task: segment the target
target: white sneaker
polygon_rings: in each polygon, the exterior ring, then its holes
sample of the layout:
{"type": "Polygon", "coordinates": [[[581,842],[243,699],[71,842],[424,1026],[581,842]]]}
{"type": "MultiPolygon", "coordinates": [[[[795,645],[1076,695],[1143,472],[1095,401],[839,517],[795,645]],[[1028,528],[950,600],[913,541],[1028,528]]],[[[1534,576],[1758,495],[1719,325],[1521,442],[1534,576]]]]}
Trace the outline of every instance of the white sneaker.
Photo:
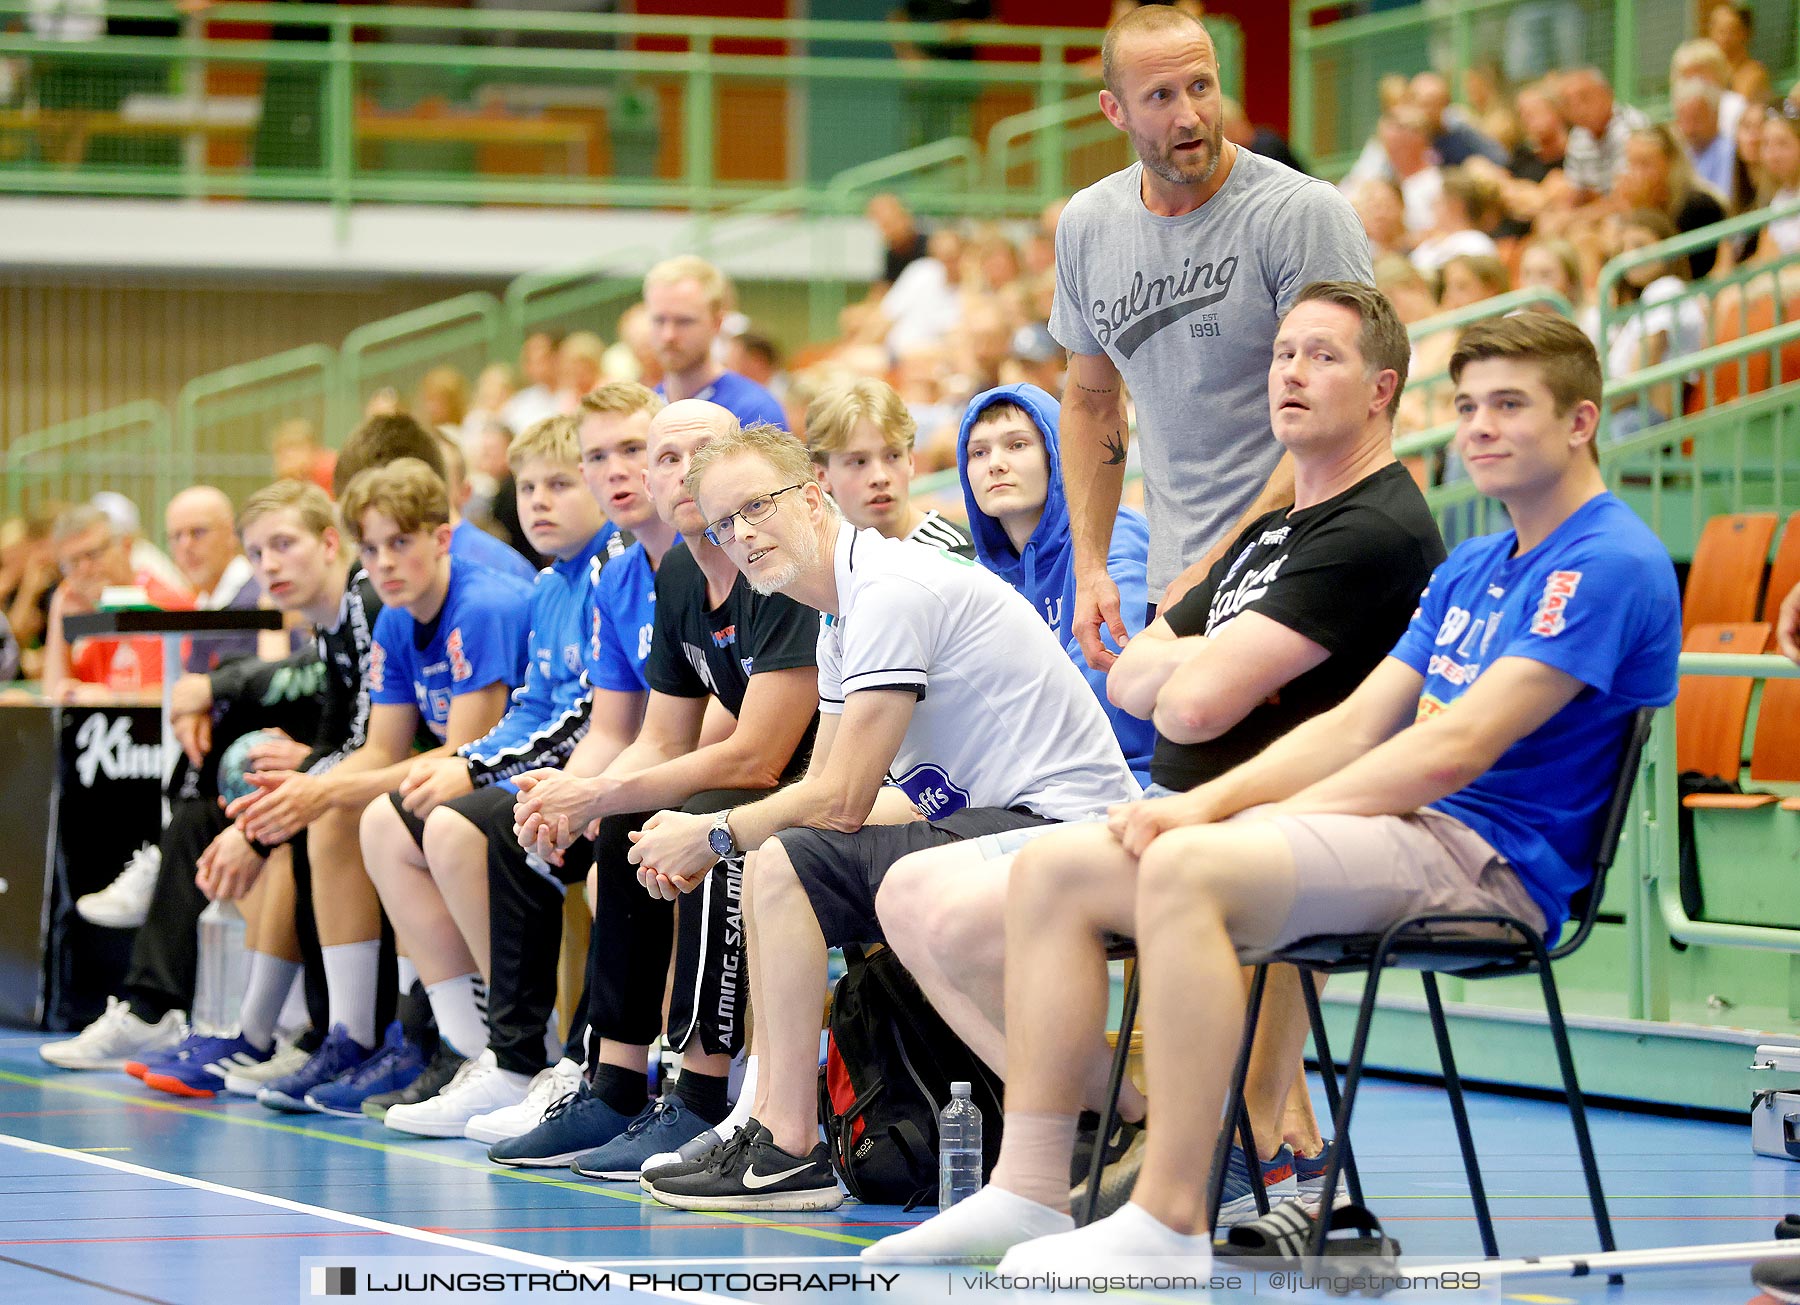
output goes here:
{"type": "Polygon", "coordinates": [[[582,1066],[571,1060],[563,1059],[553,1066],[540,1072],[532,1079],[524,1100],[516,1105],[474,1116],[467,1121],[463,1135],[471,1140],[491,1144],[522,1136],[542,1122],[545,1112],[558,1100],[577,1091],[582,1075],[582,1066]]]}
{"type": "Polygon", "coordinates": [[[78,1070],[121,1070],[126,1062],[174,1048],[187,1036],[186,1022],[181,1012],[171,1011],[153,1026],[132,1013],[128,1003],[115,997],[108,997],[106,1011],[73,1039],[40,1045],[39,1054],[43,1060],[59,1068],[78,1070]]]}
{"type": "Polygon", "coordinates": [[[386,1126],[394,1130],[424,1137],[462,1137],[471,1118],[523,1103],[531,1084],[524,1075],[499,1069],[494,1052],[490,1049],[465,1063],[440,1094],[422,1103],[391,1106],[383,1119],[386,1126]]]}
{"type": "Polygon", "coordinates": [[[262,1087],[269,1082],[295,1073],[307,1063],[311,1057],[293,1041],[283,1041],[269,1060],[255,1064],[232,1068],[224,1077],[224,1090],[231,1094],[254,1098],[262,1087]]]}
{"type": "Polygon", "coordinates": [[[139,927],[145,921],[161,863],[161,853],[158,845],[147,843],[133,854],[117,877],[105,889],[78,897],[75,907],[84,920],[101,927],[122,929],[139,927]]]}

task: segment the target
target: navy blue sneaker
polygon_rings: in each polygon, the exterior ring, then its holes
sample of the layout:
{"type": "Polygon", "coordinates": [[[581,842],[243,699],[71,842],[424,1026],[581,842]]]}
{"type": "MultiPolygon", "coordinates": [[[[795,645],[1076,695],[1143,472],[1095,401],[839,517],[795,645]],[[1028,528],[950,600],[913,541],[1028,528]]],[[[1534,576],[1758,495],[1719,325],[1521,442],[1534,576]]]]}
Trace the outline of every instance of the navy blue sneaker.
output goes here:
{"type": "Polygon", "coordinates": [[[638,1180],[645,1161],[662,1153],[674,1151],[710,1129],[710,1125],[686,1106],[679,1096],[672,1093],[648,1104],[620,1135],[598,1148],[578,1156],[571,1164],[572,1171],[583,1177],[606,1180],[638,1180]]]}
{"type": "MultiPolygon", "coordinates": [[[[1249,1170],[1242,1147],[1232,1145],[1216,1223],[1217,1228],[1227,1228],[1258,1217],[1249,1170]]],[[[1298,1195],[1293,1151],[1284,1144],[1270,1160],[1260,1162],[1260,1177],[1271,1207],[1298,1195]]]]}
{"type": "Polygon", "coordinates": [[[551,1106],[538,1126],[522,1136],[494,1144],[488,1151],[488,1158],[495,1163],[517,1167],[567,1167],[581,1154],[603,1146],[624,1132],[633,1123],[633,1117],[623,1114],[592,1093],[590,1086],[584,1080],[575,1091],[551,1106]]]}
{"type": "Polygon", "coordinates": [[[307,1094],[316,1088],[356,1069],[371,1057],[373,1052],[354,1041],[344,1025],[332,1026],[326,1039],[301,1069],[294,1074],[271,1081],[259,1090],[256,1100],[267,1108],[289,1113],[309,1113],[316,1109],[306,1101],[307,1094]]]}
{"type": "Polygon", "coordinates": [[[421,1050],[405,1038],[401,1024],[395,1020],[389,1025],[382,1045],[375,1054],[351,1072],[318,1086],[305,1094],[304,1103],[321,1112],[351,1118],[363,1118],[362,1103],[370,1096],[402,1089],[410,1085],[425,1068],[425,1059],[421,1050]]]}

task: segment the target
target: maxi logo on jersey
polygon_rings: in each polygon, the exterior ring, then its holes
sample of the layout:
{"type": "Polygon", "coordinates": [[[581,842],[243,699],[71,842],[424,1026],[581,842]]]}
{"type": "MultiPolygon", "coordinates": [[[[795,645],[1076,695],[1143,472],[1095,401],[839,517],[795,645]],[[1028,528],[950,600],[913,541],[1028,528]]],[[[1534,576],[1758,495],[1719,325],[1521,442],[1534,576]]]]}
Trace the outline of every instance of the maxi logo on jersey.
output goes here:
{"type": "Polygon", "coordinates": [[[1531,633],[1544,637],[1554,637],[1562,633],[1566,625],[1564,611],[1577,589],[1583,573],[1577,571],[1554,571],[1547,578],[1543,594],[1530,626],[1531,633]]]}
{"type": "Polygon", "coordinates": [[[969,806],[969,793],[956,785],[942,768],[931,764],[917,766],[895,780],[896,785],[906,794],[927,820],[935,820],[969,806]]]}
{"type": "Polygon", "coordinates": [[[463,638],[460,627],[450,630],[446,640],[446,650],[452,679],[459,682],[469,679],[473,673],[473,669],[465,654],[463,638]]]}

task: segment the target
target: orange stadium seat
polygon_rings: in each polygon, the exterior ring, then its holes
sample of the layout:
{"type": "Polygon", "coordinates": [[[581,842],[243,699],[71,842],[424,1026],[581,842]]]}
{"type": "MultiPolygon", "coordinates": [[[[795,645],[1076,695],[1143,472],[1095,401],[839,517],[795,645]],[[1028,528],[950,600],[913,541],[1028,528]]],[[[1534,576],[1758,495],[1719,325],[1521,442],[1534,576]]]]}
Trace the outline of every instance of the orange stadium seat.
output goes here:
{"type": "Polygon", "coordinates": [[[1683,632],[1704,624],[1750,621],[1756,616],[1770,547],[1778,520],[1776,513],[1747,513],[1715,516],[1707,522],[1695,549],[1683,596],[1683,632]]]}
{"type": "MultiPolygon", "coordinates": [[[[1676,749],[1678,769],[1736,783],[1742,768],[1742,742],[1754,681],[1751,677],[1684,676],[1680,681],[1676,703],[1676,749]]],[[[1766,623],[1700,624],[1685,635],[1682,650],[1687,652],[1759,654],[1767,650],[1773,631],[1766,623]]]]}

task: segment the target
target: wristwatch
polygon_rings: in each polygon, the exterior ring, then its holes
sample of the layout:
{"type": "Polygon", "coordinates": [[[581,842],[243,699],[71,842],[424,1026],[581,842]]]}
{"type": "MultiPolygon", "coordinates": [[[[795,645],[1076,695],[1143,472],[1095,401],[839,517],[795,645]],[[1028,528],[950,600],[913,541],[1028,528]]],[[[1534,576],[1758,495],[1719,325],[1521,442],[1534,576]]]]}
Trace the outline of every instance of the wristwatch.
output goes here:
{"type": "Polygon", "coordinates": [[[729,810],[718,813],[708,834],[708,841],[710,848],[720,860],[728,860],[740,855],[729,824],[729,819],[731,812],[729,810]]]}

